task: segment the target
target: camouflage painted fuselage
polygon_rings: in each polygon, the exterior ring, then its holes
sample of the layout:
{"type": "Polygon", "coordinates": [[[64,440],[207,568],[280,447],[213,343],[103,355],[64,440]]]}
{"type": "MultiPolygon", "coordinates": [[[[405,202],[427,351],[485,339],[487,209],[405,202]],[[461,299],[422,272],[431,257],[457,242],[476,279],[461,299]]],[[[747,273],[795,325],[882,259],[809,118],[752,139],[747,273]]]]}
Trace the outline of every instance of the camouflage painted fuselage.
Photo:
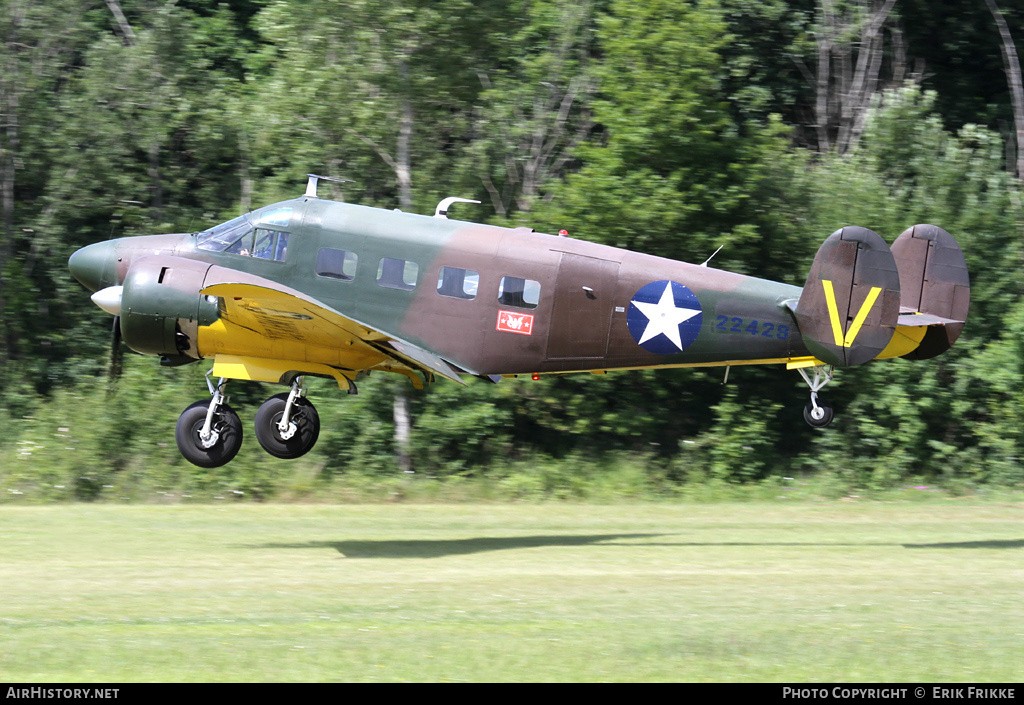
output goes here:
{"type": "MultiPolygon", "coordinates": [[[[807,354],[785,301],[799,299],[800,288],[569,238],[402,213],[385,213],[356,206],[319,202],[307,209],[306,223],[318,231],[318,247],[350,248],[359,254],[360,268],[352,281],[310,281],[304,291],[358,320],[368,321],[424,347],[467,370],[483,374],[554,372],[782,359],[807,354]],[[645,320],[632,303],[637,291],[660,280],[676,282],[691,290],[699,302],[701,323],[695,339],[665,353],[649,351],[631,334],[628,319],[645,320]],[[420,274],[415,291],[382,288],[376,282],[379,259],[395,256],[417,262],[420,274]],[[437,292],[441,267],[457,268],[480,273],[476,295],[471,299],[450,298],[437,292]],[[499,287],[504,276],[536,281],[541,287],[535,309],[500,302],[499,287]],[[513,330],[506,322],[518,316],[528,317],[528,329],[513,330]]],[[[295,265],[308,271],[311,261],[295,265]]]]}
{"type": "Polygon", "coordinates": [[[928,359],[951,347],[963,329],[969,307],[969,278],[963,253],[952,235],[925,223],[907,228],[890,247],[876,232],[855,225],[838,229],[821,244],[802,288],[569,238],[446,219],[446,207],[458,199],[444,199],[432,217],[333,202],[316,197],[317,176],[311,174],[305,197],[274,204],[197,233],[125,238],[88,246],[72,254],[68,266],[99,307],[115,316],[111,371],[116,376],[119,339],[138,352],[160,356],[162,365],[177,365],[213,358],[211,401],[192,404],[180,415],[174,438],[185,459],[201,467],[218,467],[230,461],[242,445],[242,422],[224,399],[227,379],[283,383],[292,388],[265,401],[255,416],[258,443],[275,458],[297,458],[309,451],[319,435],[319,416],[304,396],[303,379],[309,375],[331,378],[353,394],[359,374],[375,370],[405,375],[418,388],[440,376],[465,385],[466,374],[486,378],[624,369],[776,363],[798,370],[811,389],[803,419],[818,429],[832,422],[832,406],[817,395],[835,369],[893,357],[928,359]]]}
{"type": "MultiPolygon", "coordinates": [[[[274,226],[288,235],[287,250],[279,261],[227,252],[213,252],[198,247],[196,234],[128,238],[102,244],[109,263],[93,288],[122,284],[133,262],[141,256],[160,255],[169,261],[190,260],[187,280],[167,279],[184,294],[228,279],[268,282],[301,294],[378,333],[414,344],[470,374],[500,375],[636,368],[781,362],[809,356],[791,312],[802,288],[522,228],[510,229],[303,197],[259,209],[249,216],[256,227],[264,214],[291,209],[286,224],[274,226]],[[324,251],[346,265],[324,272],[324,251]],[[459,277],[455,289],[444,282],[454,271],[459,277]],[[526,282],[526,295],[511,289],[526,282]],[[658,316],[669,316],[666,322],[653,321],[658,316]]],[[[192,358],[255,354],[236,338],[198,335],[198,327],[211,323],[200,315],[178,318],[177,333],[191,340],[184,348],[192,358]]],[[[310,349],[287,356],[349,370],[371,365],[320,352],[310,349]]],[[[295,338],[285,315],[266,335],[295,338]]]]}

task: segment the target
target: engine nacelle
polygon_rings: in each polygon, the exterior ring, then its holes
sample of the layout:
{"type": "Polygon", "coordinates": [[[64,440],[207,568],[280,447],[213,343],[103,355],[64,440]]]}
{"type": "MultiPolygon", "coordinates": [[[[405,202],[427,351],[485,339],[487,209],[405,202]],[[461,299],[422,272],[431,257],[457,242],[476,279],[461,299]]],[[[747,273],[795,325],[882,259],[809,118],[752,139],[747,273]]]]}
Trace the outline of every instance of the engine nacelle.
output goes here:
{"type": "Polygon", "coordinates": [[[132,349],[139,353],[164,356],[169,362],[183,362],[189,359],[200,359],[197,347],[198,327],[212,324],[219,316],[218,299],[199,294],[211,264],[170,256],[141,257],[131,264],[124,281],[121,297],[120,327],[123,340],[132,349]]]}

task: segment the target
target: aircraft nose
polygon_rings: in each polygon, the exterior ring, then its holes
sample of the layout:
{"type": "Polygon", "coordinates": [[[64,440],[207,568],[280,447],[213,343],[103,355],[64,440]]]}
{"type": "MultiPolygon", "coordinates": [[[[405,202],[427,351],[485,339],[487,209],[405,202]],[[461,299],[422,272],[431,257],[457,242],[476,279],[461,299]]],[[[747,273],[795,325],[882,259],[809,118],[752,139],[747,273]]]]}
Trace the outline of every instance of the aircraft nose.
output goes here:
{"type": "Polygon", "coordinates": [[[116,256],[116,248],[113,242],[102,242],[86,246],[72,254],[68,262],[69,269],[74,277],[84,286],[91,291],[95,291],[117,283],[111,279],[115,270],[116,256]]]}

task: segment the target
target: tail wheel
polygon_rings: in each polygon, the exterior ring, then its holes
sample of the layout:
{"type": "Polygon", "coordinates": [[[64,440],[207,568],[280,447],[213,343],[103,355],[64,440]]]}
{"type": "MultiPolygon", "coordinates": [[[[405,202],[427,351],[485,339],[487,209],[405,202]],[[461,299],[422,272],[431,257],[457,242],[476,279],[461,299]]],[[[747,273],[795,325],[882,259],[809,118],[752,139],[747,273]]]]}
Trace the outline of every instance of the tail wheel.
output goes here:
{"type": "Polygon", "coordinates": [[[199,401],[189,406],[180,416],[176,428],[176,443],[183,457],[191,463],[200,467],[211,468],[223,466],[234,458],[240,449],[243,438],[243,427],[238,415],[227,404],[221,404],[214,413],[209,436],[204,439],[202,433],[210,405],[209,401],[199,401]]]}
{"type": "Polygon", "coordinates": [[[834,415],[834,411],[832,405],[828,402],[820,398],[813,402],[808,402],[804,409],[803,413],[805,421],[811,426],[815,428],[823,428],[829,425],[833,421],[834,415]]]}
{"type": "Polygon", "coordinates": [[[294,459],[306,454],[315,444],[319,436],[320,424],[318,413],[312,403],[304,398],[296,398],[293,403],[287,430],[282,431],[280,424],[286,407],[289,393],[282,393],[269,398],[257,412],[255,419],[255,430],[258,442],[267,452],[276,457],[284,459],[294,459]]]}

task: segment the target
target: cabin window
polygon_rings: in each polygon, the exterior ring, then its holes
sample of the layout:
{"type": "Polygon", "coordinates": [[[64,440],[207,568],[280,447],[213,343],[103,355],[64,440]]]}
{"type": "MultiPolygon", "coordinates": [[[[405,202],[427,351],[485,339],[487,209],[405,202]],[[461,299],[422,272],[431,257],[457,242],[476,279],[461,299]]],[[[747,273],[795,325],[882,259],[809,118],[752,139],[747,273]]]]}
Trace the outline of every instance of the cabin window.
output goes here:
{"type": "Polygon", "coordinates": [[[352,280],[356,272],[358,257],[354,252],[328,248],[319,249],[317,257],[316,272],[319,276],[343,280],[352,280]]]}
{"type": "Polygon", "coordinates": [[[253,256],[257,258],[276,261],[285,261],[289,233],[259,228],[255,232],[254,244],[251,251],[253,256]]]}
{"type": "Polygon", "coordinates": [[[456,298],[470,300],[476,298],[479,282],[479,273],[474,271],[451,267],[440,267],[437,290],[440,295],[456,298]]]}
{"type": "Polygon", "coordinates": [[[500,304],[510,306],[532,309],[537,307],[540,295],[540,283],[533,280],[507,276],[502,278],[499,285],[498,300],[500,304]]]}
{"type": "Polygon", "coordinates": [[[246,216],[241,216],[197,234],[197,249],[218,252],[227,252],[239,254],[245,249],[251,251],[252,235],[252,227],[246,216]]]}
{"type": "Polygon", "coordinates": [[[418,273],[418,265],[414,262],[406,260],[390,258],[382,258],[379,264],[377,278],[378,284],[383,287],[407,290],[413,290],[416,285],[418,273]]]}

